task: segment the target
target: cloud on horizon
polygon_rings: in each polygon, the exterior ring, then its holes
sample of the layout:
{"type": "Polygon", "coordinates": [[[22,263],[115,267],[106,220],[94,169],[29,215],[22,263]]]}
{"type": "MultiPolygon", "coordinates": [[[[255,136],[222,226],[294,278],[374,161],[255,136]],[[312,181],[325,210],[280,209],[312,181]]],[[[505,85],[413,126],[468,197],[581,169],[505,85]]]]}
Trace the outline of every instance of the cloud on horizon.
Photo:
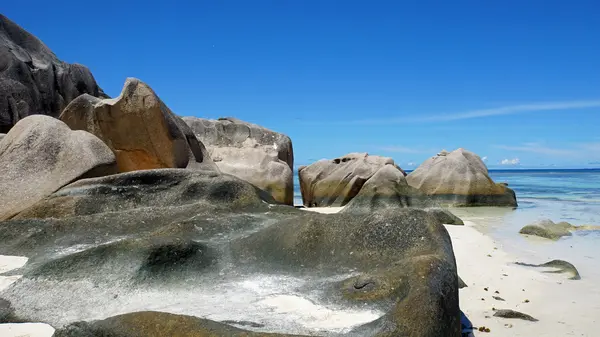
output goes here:
{"type": "MultiPolygon", "coordinates": [[[[546,111],[553,111],[574,109],[595,108],[600,108],[600,100],[578,100],[576,101],[550,102],[525,104],[500,107],[496,108],[475,110],[465,112],[436,114],[427,116],[371,119],[330,122],[330,124],[340,124],[344,125],[351,124],[369,124],[373,125],[390,124],[419,123],[451,121],[478,118],[503,115],[510,115],[546,111]]],[[[321,120],[319,124],[324,123],[321,120]]]]}
{"type": "Polygon", "coordinates": [[[512,159],[505,159],[500,162],[501,165],[511,165],[513,166],[521,164],[519,158],[514,158],[512,159]]]}

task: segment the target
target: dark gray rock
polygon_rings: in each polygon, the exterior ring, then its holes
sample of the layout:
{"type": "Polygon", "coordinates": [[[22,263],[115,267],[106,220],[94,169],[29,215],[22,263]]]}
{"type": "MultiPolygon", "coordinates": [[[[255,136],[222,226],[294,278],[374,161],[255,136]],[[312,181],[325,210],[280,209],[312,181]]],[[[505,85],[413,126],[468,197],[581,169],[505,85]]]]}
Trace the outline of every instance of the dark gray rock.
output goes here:
{"type": "MultiPolygon", "coordinates": [[[[376,156],[371,156],[366,153],[351,153],[342,157],[331,160],[324,159],[307,166],[300,167],[298,173],[303,202],[306,207],[344,206],[360,192],[364,184],[381,169],[389,164],[390,168],[386,168],[379,177],[382,181],[387,180],[395,181],[399,175],[405,176],[404,171],[394,163],[392,158],[376,156]]],[[[396,191],[406,187],[396,185],[395,187],[382,192],[382,196],[388,197],[397,195],[403,191],[396,191]]],[[[403,196],[393,202],[407,202],[407,197],[403,196]]],[[[376,182],[372,188],[385,188],[376,182]]]]}
{"type": "Polygon", "coordinates": [[[496,309],[495,312],[493,316],[498,317],[512,319],[520,319],[535,322],[539,321],[539,320],[527,314],[523,313],[510,309],[496,309]]]}
{"type": "Polygon", "coordinates": [[[44,114],[54,117],[58,117],[63,108],[71,101],[80,95],[85,93],[98,97],[107,97],[98,86],[89,69],[79,64],[70,64],[60,61],[52,51],[37,38],[0,13],[0,132],[6,132],[21,119],[34,114],[44,114]]]}
{"type": "Polygon", "coordinates": [[[65,108],[59,118],[72,129],[88,131],[98,137],[108,145],[115,154],[120,173],[138,170],[164,168],[206,168],[214,170],[216,168],[204,146],[194,135],[188,125],[171,111],[148,85],[135,78],[128,78],[125,83],[120,95],[114,99],[100,99],[86,94],[80,96],[74,100],[65,108]]]}
{"type": "Polygon", "coordinates": [[[116,172],[114,155],[103,142],[91,134],[83,131],[73,131],[65,124],[57,119],[42,115],[33,115],[21,120],[9,132],[0,143],[0,171],[3,175],[0,185],[0,220],[8,219],[64,186],[77,179],[88,177],[100,176],[116,172]]]}
{"type": "Polygon", "coordinates": [[[517,207],[516,194],[506,184],[496,183],[489,177],[487,168],[479,156],[461,148],[451,152],[444,151],[422,163],[418,168],[409,174],[406,178],[409,185],[432,197],[443,205],[462,206],[506,206],[517,207]]]}
{"type": "Polygon", "coordinates": [[[521,234],[532,235],[552,240],[559,240],[561,237],[570,236],[572,235],[572,231],[583,230],[600,230],[600,226],[582,225],[584,226],[575,226],[567,222],[563,222],[555,223],[552,220],[546,219],[541,220],[525,226],[518,232],[521,234]]]}
{"type": "Polygon", "coordinates": [[[564,273],[570,275],[569,279],[574,280],[580,280],[581,277],[578,271],[574,265],[566,261],[560,260],[552,260],[542,264],[531,264],[519,262],[514,263],[520,265],[524,266],[533,267],[552,268],[556,270],[544,271],[542,272],[549,273],[564,273]]]}
{"type": "Polygon", "coordinates": [[[2,133],[0,133],[0,141],[2,141],[2,140],[6,135],[2,133]]]}
{"type": "Polygon", "coordinates": [[[291,139],[286,135],[272,131],[261,126],[232,118],[220,118],[216,120],[211,120],[193,117],[184,117],[183,119],[191,128],[196,136],[207,148],[211,157],[219,168],[225,173],[231,174],[249,182],[262,189],[272,194],[273,198],[279,202],[289,205],[293,205],[293,149],[291,139]]]}
{"type": "Polygon", "coordinates": [[[0,324],[3,323],[7,323],[12,321],[14,310],[11,306],[10,302],[4,299],[0,298],[0,324]]]}
{"type": "Polygon", "coordinates": [[[24,276],[0,295],[11,302],[17,317],[22,320],[47,322],[59,329],[58,336],[129,336],[144,328],[144,336],[181,336],[180,330],[191,336],[245,334],[249,336],[263,336],[256,333],[339,336],[334,330],[318,330],[312,317],[308,323],[292,314],[282,314],[265,303],[296,298],[346,314],[348,310],[363,312],[371,318],[354,326],[347,336],[383,336],[454,337],[460,334],[460,312],[458,306],[458,281],[451,241],[447,231],[424,210],[397,207],[366,214],[320,214],[275,204],[269,194],[234,176],[199,170],[160,169],[134,172],[78,181],[63,188],[9,221],[0,223],[0,254],[29,256],[29,262],[21,270],[24,276]],[[256,322],[263,326],[244,326],[242,330],[221,323],[184,316],[155,313],[139,314],[151,308],[156,311],[173,311],[220,321],[256,322]],[[93,321],[116,315],[123,315],[100,321],[93,321]]]}

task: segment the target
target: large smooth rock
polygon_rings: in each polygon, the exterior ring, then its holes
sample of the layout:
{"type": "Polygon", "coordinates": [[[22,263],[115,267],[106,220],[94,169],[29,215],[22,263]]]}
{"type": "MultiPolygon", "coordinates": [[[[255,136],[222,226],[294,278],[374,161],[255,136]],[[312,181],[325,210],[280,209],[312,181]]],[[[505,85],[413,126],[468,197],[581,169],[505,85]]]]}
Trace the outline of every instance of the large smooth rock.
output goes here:
{"type": "Polygon", "coordinates": [[[100,140],[91,134],[83,131],[73,131],[64,123],[54,118],[42,115],[34,115],[25,118],[18,122],[0,142],[0,170],[2,177],[0,184],[0,220],[7,219],[27,208],[64,186],[78,179],[115,173],[115,157],[108,147],[100,140]]]}
{"type": "Polygon", "coordinates": [[[95,135],[105,142],[115,153],[120,172],[161,168],[193,168],[205,166],[214,170],[215,166],[202,143],[195,137],[191,129],[163,103],[154,91],[146,84],[135,78],[128,78],[119,97],[112,99],[99,99],[90,95],[82,95],[71,102],[60,115],[60,119],[75,130],[85,130],[95,135]]]}
{"type": "Polygon", "coordinates": [[[460,148],[451,152],[442,151],[435,156],[428,159],[406,177],[408,184],[418,189],[444,205],[461,206],[506,206],[517,207],[516,195],[513,190],[508,188],[506,184],[496,183],[489,177],[487,168],[479,156],[464,149],[460,148]]]}
{"type": "Polygon", "coordinates": [[[162,169],[133,172],[78,181],[63,188],[11,220],[0,223],[0,254],[31,257],[20,271],[24,276],[0,294],[13,305],[15,319],[50,323],[66,336],[112,335],[133,336],[141,329],[151,336],[179,336],[182,331],[191,336],[261,335],[250,332],[284,335],[454,337],[460,335],[460,312],[458,306],[458,281],[452,245],[447,231],[423,210],[396,207],[367,214],[320,214],[273,203],[268,193],[234,176],[203,170],[162,169]]]}
{"type": "Polygon", "coordinates": [[[447,210],[442,208],[433,200],[428,196],[407,184],[405,176],[403,172],[399,170],[393,165],[384,165],[364,184],[357,195],[342,209],[341,213],[353,213],[355,214],[375,212],[388,209],[412,207],[426,209],[431,216],[435,218],[438,223],[443,224],[447,224],[464,225],[463,221],[447,210]]]}
{"type": "Polygon", "coordinates": [[[99,97],[107,97],[98,85],[88,68],[79,64],[69,64],[61,61],[56,56],[43,42],[0,13],[0,132],[6,132],[21,119],[33,114],[42,114],[57,117],[66,105],[72,100],[84,93],[99,97]]]}
{"type": "Polygon", "coordinates": [[[293,205],[293,149],[291,139],[286,135],[272,131],[261,126],[232,118],[220,118],[216,120],[211,120],[193,117],[184,117],[183,119],[192,129],[198,139],[204,143],[208,150],[212,159],[222,171],[236,176],[253,184],[258,187],[271,193],[276,201],[289,205],[293,205]]]}
{"type": "MultiPolygon", "coordinates": [[[[404,175],[406,174],[394,163],[393,159],[387,157],[373,156],[363,153],[351,153],[342,157],[331,160],[324,159],[307,166],[300,167],[298,172],[303,203],[307,207],[344,206],[358,194],[363,186],[375,173],[386,165],[390,165],[392,171],[395,170],[404,175]]],[[[396,173],[391,173],[392,177],[391,179],[395,179],[396,173]]],[[[388,179],[389,172],[383,179],[388,179]]]]}

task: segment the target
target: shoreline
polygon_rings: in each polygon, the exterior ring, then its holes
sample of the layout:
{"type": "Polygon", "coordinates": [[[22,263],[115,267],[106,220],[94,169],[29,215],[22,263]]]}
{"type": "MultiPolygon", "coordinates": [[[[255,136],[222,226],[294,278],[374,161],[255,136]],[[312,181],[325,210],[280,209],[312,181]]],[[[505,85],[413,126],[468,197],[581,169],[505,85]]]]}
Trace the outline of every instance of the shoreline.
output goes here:
{"type": "MultiPolygon", "coordinates": [[[[597,280],[583,272],[581,280],[569,280],[568,275],[553,273],[544,273],[543,269],[515,265],[517,261],[531,263],[543,263],[549,260],[543,253],[537,254],[531,250],[525,255],[516,255],[507,251],[502,240],[495,239],[488,233],[479,230],[486,225],[484,218],[476,218],[476,222],[466,217],[462,219],[466,225],[444,225],[451,238],[459,275],[467,286],[459,290],[460,308],[475,328],[484,327],[491,329],[489,333],[474,330],[474,336],[528,336],[595,336],[597,329],[595,325],[600,318],[600,291],[597,280]],[[530,315],[539,320],[535,322],[495,317],[493,309],[511,309],[530,315]]],[[[41,323],[0,324],[0,335],[4,337],[51,337],[55,331],[51,326],[41,323]]],[[[6,256],[0,255],[0,274],[23,266],[28,260],[24,257],[6,256]]],[[[306,211],[330,214],[339,212],[344,207],[326,207],[322,208],[300,208],[306,211]]],[[[21,276],[0,276],[0,291],[8,287],[21,276]]],[[[577,262],[564,258],[578,267],[577,262]]]]}

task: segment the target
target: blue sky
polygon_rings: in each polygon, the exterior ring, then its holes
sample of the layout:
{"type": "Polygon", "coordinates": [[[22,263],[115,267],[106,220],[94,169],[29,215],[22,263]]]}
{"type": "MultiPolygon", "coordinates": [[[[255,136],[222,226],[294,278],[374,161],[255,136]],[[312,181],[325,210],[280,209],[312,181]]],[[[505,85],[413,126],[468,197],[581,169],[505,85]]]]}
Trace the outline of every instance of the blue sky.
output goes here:
{"type": "Polygon", "coordinates": [[[43,40],[63,61],[87,64],[103,89],[111,96],[117,96],[126,77],[136,77],[148,83],[176,114],[212,118],[231,115],[287,134],[293,139],[296,162],[301,165],[323,158],[332,158],[352,151],[391,156],[408,170],[442,149],[451,150],[462,146],[486,158],[489,167],[534,167],[554,165],[561,167],[600,166],[600,1],[380,1],[280,0],[226,1],[105,1],[93,7],[79,1],[67,0],[50,6],[45,2],[33,0],[24,4],[8,0],[1,6],[4,14],[43,40]]]}

